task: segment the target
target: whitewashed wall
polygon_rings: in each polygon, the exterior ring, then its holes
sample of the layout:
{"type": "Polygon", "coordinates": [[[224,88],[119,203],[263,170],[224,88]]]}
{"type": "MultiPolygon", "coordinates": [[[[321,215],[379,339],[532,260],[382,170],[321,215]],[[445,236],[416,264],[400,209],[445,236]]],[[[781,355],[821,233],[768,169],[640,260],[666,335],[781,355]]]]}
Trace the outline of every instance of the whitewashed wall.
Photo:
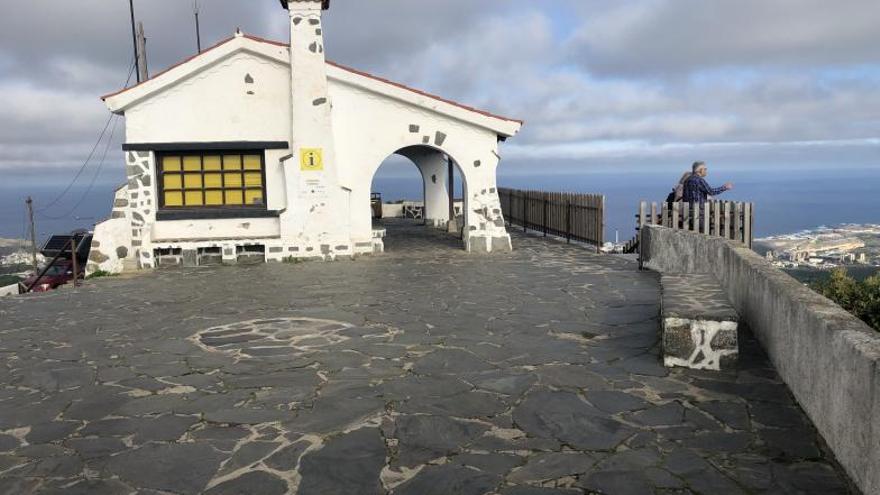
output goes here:
{"type": "MultiPolygon", "coordinates": [[[[288,65],[249,52],[238,52],[198,73],[146,98],[125,111],[126,123],[126,143],[245,141],[288,141],[290,137],[290,86],[288,65]],[[245,82],[249,74],[254,83],[245,82]]],[[[287,56],[286,49],[278,47],[279,52],[287,56]]]]}
{"type": "Polygon", "coordinates": [[[370,238],[371,221],[369,208],[370,188],[373,177],[385,159],[399,150],[410,147],[422,147],[447,154],[457,163],[464,180],[466,191],[465,240],[467,249],[475,251],[510,250],[510,238],[505,229],[497,192],[496,175],[499,160],[497,134],[491,130],[475,126],[416,106],[367,91],[342,81],[331,72],[330,93],[334,114],[333,125],[341,174],[340,181],[342,186],[352,190],[353,206],[351,213],[352,237],[356,243],[370,238]]]}
{"type": "MultiPolygon", "coordinates": [[[[405,148],[420,170],[426,183],[425,196],[431,224],[441,225],[448,221],[448,205],[446,156],[453,157],[465,182],[464,245],[470,251],[486,252],[510,249],[510,239],[504,227],[495,179],[499,161],[497,131],[489,128],[493,119],[324,62],[320,24],[297,22],[299,16],[315,20],[315,11],[291,12],[291,29],[310,29],[294,38],[310,42],[295,44],[293,49],[240,36],[144,85],[106,99],[111,109],[125,112],[127,143],[291,142],[291,150],[266,150],[266,197],[268,209],[281,212],[279,219],[155,221],[158,204],[155,154],[141,151],[127,153],[130,236],[130,255],[140,267],[154,267],[153,250],[158,247],[211,248],[224,240],[264,241],[268,260],[290,256],[331,258],[376,251],[371,219],[370,189],[375,172],[387,157],[405,148]],[[324,148],[325,168],[322,172],[305,172],[300,169],[298,150],[311,146],[324,148]],[[328,71],[326,84],[309,69],[317,62],[328,71]],[[197,70],[183,68],[192,63],[197,70]]],[[[117,238],[121,233],[115,222],[100,226],[99,245],[106,236],[117,238]]],[[[225,260],[235,243],[223,243],[225,260]]],[[[514,134],[519,124],[506,123],[503,127],[514,134]]]]}

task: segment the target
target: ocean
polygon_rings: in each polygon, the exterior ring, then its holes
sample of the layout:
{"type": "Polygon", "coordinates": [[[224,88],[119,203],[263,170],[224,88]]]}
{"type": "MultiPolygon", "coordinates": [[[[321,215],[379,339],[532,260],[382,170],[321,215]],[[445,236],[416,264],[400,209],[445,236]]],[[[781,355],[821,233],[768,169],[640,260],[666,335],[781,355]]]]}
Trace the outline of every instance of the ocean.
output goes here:
{"type": "MultiPolygon", "coordinates": [[[[845,169],[799,169],[794,167],[762,170],[712,167],[709,180],[714,186],[729,181],[735,183],[735,189],[719,198],[756,203],[756,235],[760,237],[843,223],[880,223],[880,168],[845,169]]],[[[616,231],[622,241],[634,236],[634,217],[639,200],[663,201],[682,171],[668,168],[629,170],[621,168],[584,169],[575,173],[555,173],[527,174],[518,170],[508,171],[502,166],[499,170],[498,186],[556,191],[606,194],[606,238],[613,241],[616,231]]],[[[37,232],[41,240],[53,233],[64,233],[76,228],[89,228],[109,215],[112,203],[113,191],[120,182],[96,184],[88,195],[84,186],[75,186],[57,203],[46,208],[63,190],[64,186],[38,186],[27,184],[0,184],[0,238],[20,238],[25,231],[25,198],[30,194],[35,200],[37,232]],[[71,214],[67,213],[81,200],[80,206],[71,214]]],[[[402,169],[395,167],[385,170],[384,165],[373,183],[373,190],[382,193],[385,201],[404,199],[420,200],[422,196],[421,178],[414,166],[402,169]]]]}
{"type": "MultiPolygon", "coordinates": [[[[725,200],[754,202],[755,206],[756,236],[761,237],[844,223],[880,223],[880,169],[783,169],[763,171],[743,170],[727,167],[710,174],[709,183],[716,187],[728,181],[734,183],[735,189],[718,197],[725,200]]],[[[640,200],[663,202],[682,172],[674,169],[629,171],[617,169],[585,170],[574,173],[550,173],[538,175],[505,172],[502,167],[499,171],[498,183],[500,187],[602,194],[606,195],[606,239],[613,240],[617,231],[622,242],[632,238],[635,233],[635,216],[640,200]]],[[[421,198],[422,188],[420,177],[414,170],[412,177],[377,177],[373,190],[382,192],[384,201],[405,198],[421,198]]]]}

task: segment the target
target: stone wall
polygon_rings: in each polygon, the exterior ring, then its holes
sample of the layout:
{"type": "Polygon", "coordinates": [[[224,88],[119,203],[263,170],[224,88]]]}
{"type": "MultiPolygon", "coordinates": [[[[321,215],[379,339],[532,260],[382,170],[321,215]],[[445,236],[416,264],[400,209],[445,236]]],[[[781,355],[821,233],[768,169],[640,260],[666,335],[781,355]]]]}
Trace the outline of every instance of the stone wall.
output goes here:
{"type": "Polygon", "coordinates": [[[643,232],[641,242],[644,267],[664,273],[712,273],[722,282],[732,303],[763,346],[776,368],[853,480],[865,494],[880,493],[880,362],[880,334],[832,302],[799,283],[744,246],[716,238],[649,225],[643,232]]]}
{"type": "Polygon", "coordinates": [[[121,273],[125,268],[125,260],[135,260],[132,245],[132,238],[133,232],[131,216],[132,201],[130,198],[129,183],[115,190],[113,208],[110,218],[95,225],[89,257],[86,267],[86,276],[91,275],[99,271],[110,273],[121,273]]]}
{"type": "Polygon", "coordinates": [[[0,297],[10,296],[19,294],[18,284],[15,284],[3,287],[0,287],[0,297]]]}

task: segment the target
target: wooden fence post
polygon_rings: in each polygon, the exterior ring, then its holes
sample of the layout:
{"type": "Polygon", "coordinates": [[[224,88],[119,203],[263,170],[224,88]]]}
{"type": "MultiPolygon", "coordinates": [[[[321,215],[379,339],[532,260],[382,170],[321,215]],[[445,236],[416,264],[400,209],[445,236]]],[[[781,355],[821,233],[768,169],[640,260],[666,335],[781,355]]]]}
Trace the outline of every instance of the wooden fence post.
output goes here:
{"type": "Polygon", "coordinates": [[[753,248],[754,236],[754,228],[755,208],[754,204],[750,202],[750,215],[749,219],[750,231],[749,244],[749,248],[753,248]]]}
{"type": "Polygon", "coordinates": [[[731,220],[732,222],[731,213],[731,206],[730,202],[726,201],[724,203],[724,238],[729,239],[731,238],[732,227],[731,220]]]}
{"type": "Polygon", "coordinates": [[[603,194],[602,196],[595,196],[596,199],[599,205],[598,212],[594,216],[596,219],[598,231],[597,232],[597,253],[601,253],[601,250],[605,242],[605,231],[606,227],[605,222],[605,198],[603,194]]]}
{"type": "MultiPolygon", "coordinates": [[[[643,231],[645,226],[657,224],[675,230],[681,230],[738,241],[750,248],[753,248],[755,231],[754,227],[755,209],[754,203],[745,202],[713,201],[702,203],[665,202],[659,203],[651,202],[649,207],[647,201],[640,201],[638,211],[636,215],[638,232],[643,231]]],[[[601,218],[591,218],[587,221],[595,221],[599,222],[595,230],[587,232],[587,239],[596,239],[598,243],[603,239],[604,225],[601,218]]],[[[600,211],[604,209],[604,197],[592,200],[597,204],[600,211]]]]}
{"type": "Polygon", "coordinates": [[[567,243],[571,244],[572,236],[572,223],[571,219],[572,213],[572,207],[571,196],[569,195],[567,196],[566,215],[566,233],[567,243]]]}
{"type": "Polygon", "coordinates": [[[703,211],[702,215],[703,223],[703,234],[709,235],[712,230],[709,225],[710,217],[712,213],[712,201],[703,204],[703,211]]]}
{"type": "Polygon", "coordinates": [[[672,229],[677,230],[680,228],[679,221],[679,213],[680,203],[676,202],[672,204],[671,226],[672,229]]]}
{"type": "Polygon", "coordinates": [[[721,236],[721,204],[717,201],[713,203],[712,211],[713,215],[713,230],[712,234],[716,236],[721,236]]]}
{"type": "Polygon", "coordinates": [[[543,209],[542,222],[543,234],[546,238],[548,234],[548,225],[549,219],[548,214],[549,200],[547,195],[545,192],[543,202],[543,209]]]}
{"type": "Polygon", "coordinates": [[[752,228],[750,218],[751,220],[751,203],[744,203],[743,206],[744,209],[743,214],[743,242],[747,247],[751,247],[751,230],[752,228]]]}
{"type": "Polygon", "coordinates": [[[638,219],[638,223],[640,232],[643,230],[646,224],[645,212],[646,206],[646,201],[640,201],[639,206],[638,219]]]}
{"type": "Polygon", "coordinates": [[[741,242],[744,242],[744,239],[742,230],[743,228],[742,223],[743,217],[742,219],[743,212],[741,203],[735,203],[734,207],[735,211],[734,224],[734,239],[741,242]]]}

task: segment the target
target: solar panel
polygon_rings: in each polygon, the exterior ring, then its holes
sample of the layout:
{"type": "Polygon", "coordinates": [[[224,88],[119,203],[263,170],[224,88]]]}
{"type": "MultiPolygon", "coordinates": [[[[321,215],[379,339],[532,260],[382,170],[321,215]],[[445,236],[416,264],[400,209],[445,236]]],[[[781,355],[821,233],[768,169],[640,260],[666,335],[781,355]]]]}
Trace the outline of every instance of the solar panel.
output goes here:
{"type": "MultiPolygon", "coordinates": [[[[47,257],[53,258],[61,253],[61,258],[70,259],[70,241],[73,236],[69,235],[53,235],[46,241],[40,253],[47,257]]],[[[84,233],[76,233],[78,260],[83,261],[87,260],[90,250],[92,234],[84,233]]]]}

